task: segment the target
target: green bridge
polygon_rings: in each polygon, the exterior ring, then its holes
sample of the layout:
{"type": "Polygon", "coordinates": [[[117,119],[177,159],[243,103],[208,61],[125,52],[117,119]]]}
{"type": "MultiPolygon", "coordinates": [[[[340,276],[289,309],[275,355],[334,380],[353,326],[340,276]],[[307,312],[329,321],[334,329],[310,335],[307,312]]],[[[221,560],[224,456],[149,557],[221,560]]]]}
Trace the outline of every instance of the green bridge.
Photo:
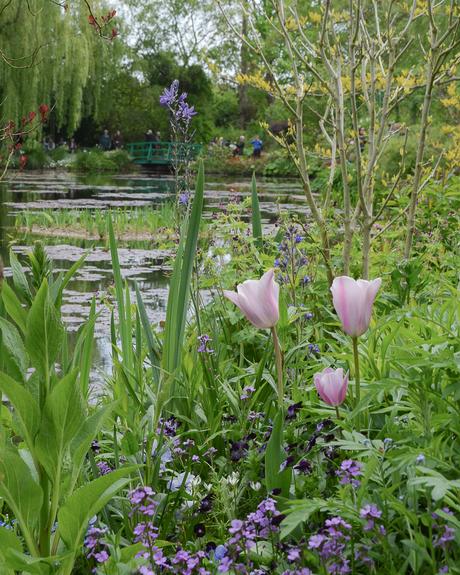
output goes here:
{"type": "Polygon", "coordinates": [[[133,159],[134,163],[142,165],[170,165],[175,162],[182,163],[186,161],[193,160],[197,157],[203,147],[198,144],[188,144],[173,142],[150,141],[152,142],[137,142],[126,144],[126,148],[128,152],[133,159]]]}

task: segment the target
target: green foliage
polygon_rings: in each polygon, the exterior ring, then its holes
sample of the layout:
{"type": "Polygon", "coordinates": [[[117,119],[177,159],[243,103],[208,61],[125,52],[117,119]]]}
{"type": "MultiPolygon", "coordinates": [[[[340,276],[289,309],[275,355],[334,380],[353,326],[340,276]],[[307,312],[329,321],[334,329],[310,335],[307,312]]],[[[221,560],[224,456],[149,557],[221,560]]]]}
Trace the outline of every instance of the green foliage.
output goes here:
{"type": "Polygon", "coordinates": [[[292,176],[296,177],[298,174],[297,169],[295,165],[285,152],[279,151],[274,151],[270,156],[264,168],[264,176],[281,177],[292,176]]]}
{"type": "MultiPolygon", "coordinates": [[[[0,563],[6,574],[16,570],[27,573],[51,574],[48,558],[53,555],[54,574],[70,575],[90,518],[100,509],[129,481],[126,477],[134,468],[123,468],[102,478],[87,481],[81,491],[76,489],[91,442],[110,412],[110,407],[99,409],[90,408],[87,402],[87,367],[80,377],[78,366],[89,366],[92,347],[86,343],[92,332],[87,329],[82,330],[77,340],[73,362],[77,370],[66,364],[65,353],[67,336],[60,317],[61,291],[81,262],[76,264],[67,276],[54,279],[51,272],[36,286],[27,286],[24,271],[13,256],[13,285],[24,302],[19,300],[9,285],[4,282],[1,294],[7,317],[0,318],[2,361],[0,375],[0,393],[6,397],[14,411],[14,417],[0,438],[0,497],[17,521],[16,533],[23,539],[25,550],[20,539],[1,528],[0,537],[2,544],[0,563]],[[59,516],[59,528],[54,532],[52,527],[59,516]],[[61,369],[55,370],[58,362],[61,369]]],[[[35,254],[32,260],[37,267],[40,260],[35,254]]]]}
{"type": "MultiPolygon", "coordinates": [[[[17,126],[21,125],[21,119],[44,103],[50,107],[55,106],[53,113],[57,128],[72,134],[79,124],[81,117],[90,111],[97,116],[98,107],[102,96],[100,78],[110,67],[110,63],[118,60],[119,49],[115,43],[102,42],[88,22],[87,6],[83,3],[73,5],[71,10],[63,10],[59,4],[42,0],[31,2],[9,2],[4,4],[0,17],[0,25],[2,29],[2,52],[5,57],[0,61],[1,109],[3,118],[14,121],[17,126]]],[[[103,3],[96,0],[92,6],[96,12],[102,9],[103,3]]]]}
{"type": "Polygon", "coordinates": [[[75,162],[71,165],[72,169],[84,172],[92,172],[97,173],[102,171],[113,172],[118,172],[125,171],[132,168],[131,160],[128,153],[123,150],[117,150],[106,152],[94,148],[93,150],[81,151],[76,154],[75,162]]]}

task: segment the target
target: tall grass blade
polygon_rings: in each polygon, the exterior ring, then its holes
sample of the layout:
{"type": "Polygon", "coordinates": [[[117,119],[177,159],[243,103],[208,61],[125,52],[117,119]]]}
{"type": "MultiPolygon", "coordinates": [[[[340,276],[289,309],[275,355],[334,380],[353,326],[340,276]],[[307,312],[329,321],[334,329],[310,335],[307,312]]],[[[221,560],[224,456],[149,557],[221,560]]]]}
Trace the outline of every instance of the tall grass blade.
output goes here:
{"type": "Polygon", "coordinates": [[[118,255],[117,246],[111,217],[109,212],[107,219],[107,224],[109,232],[109,240],[111,255],[116,295],[119,321],[118,320],[123,360],[129,367],[132,365],[131,359],[132,353],[132,348],[131,333],[130,329],[131,325],[130,318],[127,318],[126,312],[130,314],[130,310],[125,310],[125,296],[123,287],[123,283],[118,255]]]}
{"type": "Polygon", "coordinates": [[[186,317],[188,309],[191,279],[203,207],[204,185],[204,173],[203,162],[200,161],[194,198],[189,219],[184,221],[181,231],[181,236],[170,285],[167,308],[162,359],[162,367],[166,373],[172,375],[179,366],[184,336],[186,317]]]}

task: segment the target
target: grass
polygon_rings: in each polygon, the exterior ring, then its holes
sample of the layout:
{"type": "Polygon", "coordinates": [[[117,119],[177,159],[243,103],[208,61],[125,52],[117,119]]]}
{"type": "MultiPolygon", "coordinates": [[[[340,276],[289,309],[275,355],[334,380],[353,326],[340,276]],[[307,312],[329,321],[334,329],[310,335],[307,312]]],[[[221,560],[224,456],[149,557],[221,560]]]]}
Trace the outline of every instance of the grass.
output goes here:
{"type": "MultiPolygon", "coordinates": [[[[15,228],[21,230],[42,235],[65,236],[71,234],[75,237],[105,239],[107,235],[107,210],[57,210],[47,209],[37,212],[33,212],[26,210],[19,212],[15,218],[15,228]]],[[[163,231],[165,235],[171,234],[174,227],[174,205],[168,201],[155,208],[147,207],[131,209],[127,208],[111,209],[110,211],[116,236],[121,239],[149,237],[155,233],[163,231]]]]}

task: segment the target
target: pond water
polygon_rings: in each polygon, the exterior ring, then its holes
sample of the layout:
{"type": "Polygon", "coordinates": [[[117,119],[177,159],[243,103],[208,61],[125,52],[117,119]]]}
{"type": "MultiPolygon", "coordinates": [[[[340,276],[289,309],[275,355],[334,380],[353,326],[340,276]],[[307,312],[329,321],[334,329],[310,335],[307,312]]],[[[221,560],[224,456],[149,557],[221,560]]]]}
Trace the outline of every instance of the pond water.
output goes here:
{"type": "MultiPolygon", "coordinates": [[[[11,172],[0,186],[0,252],[5,264],[5,276],[9,275],[9,248],[13,249],[20,258],[29,251],[39,237],[26,234],[15,228],[16,214],[22,210],[106,210],[112,208],[148,208],[173,198],[174,181],[171,177],[144,173],[115,176],[82,176],[54,171],[38,172],[11,172]]],[[[95,378],[100,378],[102,373],[110,373],[110,309],[112,278],[110,254],[106,240],[86,240],[69,237],[46,237],[41,238],[56,271],[65,271],[87,251],[89,255],[64,293],[63,318],[70,331],[76,331],[88,316],[92,297],[96,297],[97,309],[100,314],[95,330],[95,378]]],[[[153,249],[150,241],[119,243],[119,256],[123,276],[134,293],[134,281],[138,283],[152,324],[164,320],[168,291],[168,259],[171,254],[165,250],[153,249]]],[[[306,213],[305,201],[300,184],[296,181],[260,180],[258,184],[259,200],[265,228],[270,227],[276,219],[280,209],[306,213]]],[[[209,177],[205,189],[205,218],[222,209],[235,194],[244,197],[250,195],[250,179],[209,177]]]]}

